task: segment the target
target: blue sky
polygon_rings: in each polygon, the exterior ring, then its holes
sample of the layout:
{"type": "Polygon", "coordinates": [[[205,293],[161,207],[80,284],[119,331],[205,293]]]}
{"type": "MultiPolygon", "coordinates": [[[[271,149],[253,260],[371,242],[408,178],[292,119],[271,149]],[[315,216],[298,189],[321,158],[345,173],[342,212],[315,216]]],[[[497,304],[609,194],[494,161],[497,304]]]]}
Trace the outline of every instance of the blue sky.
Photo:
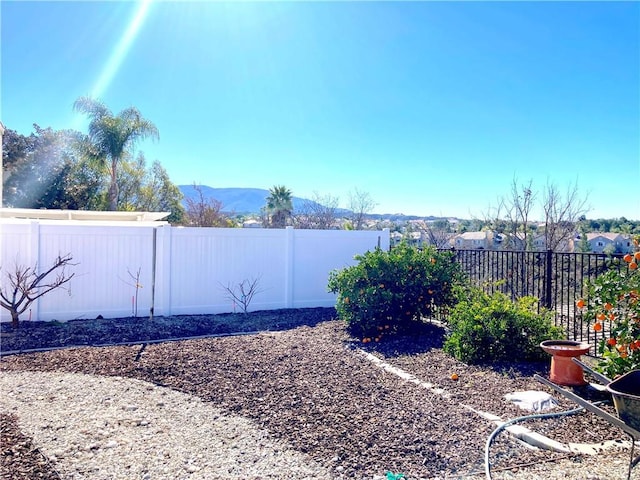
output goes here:
{"type": "Polygon", "coordinates": [[[353,188],[368,192],[377,203],[376,212],[482,218],[509,190],[514,178],[521,184],[531,181],[540,198],[548,181],[564,190],[575,182],[591,207],[588,217],[640,217],[640,3],[636,2],[139,2],[1,2],[1,119],[6,127],[28,135],[34,122],[43,127],[86,129],[86,122],[71,110],[75,99],[85,94],[101,98],[115,113],[133,104],[158,127],[161,140],[138,145],[149,161],[160,160],[175,184],[199,183],[215,187],[269,187],[285,184],[296,196],[333,195],[344,207],[353,188]]]}

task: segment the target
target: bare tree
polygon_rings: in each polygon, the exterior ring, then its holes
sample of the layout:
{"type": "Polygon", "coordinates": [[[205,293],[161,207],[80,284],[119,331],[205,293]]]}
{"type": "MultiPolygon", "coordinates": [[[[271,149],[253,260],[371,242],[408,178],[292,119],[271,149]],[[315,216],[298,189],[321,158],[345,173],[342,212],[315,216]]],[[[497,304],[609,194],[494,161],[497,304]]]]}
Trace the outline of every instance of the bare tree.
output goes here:
{"type": "Polygon", "coordinates": [[[64,256],[59,255],[50,268],[42,273],[37,274],[38,269],[37,264],[32,268],[16,264],[15,271],[6,273],[6,279],[8,283],[8,289],[4,283],[0,286],[0,305],[11,313],[12,325],[16,329],[19,325],[19,315],[25,312],[28,307],[37,299],[57,288],[61,288],[74,277],[75,273],[67,274],[65,267],[78,264],[71,263],[72,256],[68,254],[64,256]],[[54,279],[46,282],[47,277],[56,270],[59,270],[54,279]]]}
{"type": "Polygon", "coordinates": [[[132,298],[132,314],[134,318],[137,318],[138,308],[138,304],[139,290],[144,286],[140,283],[141,273],[141,268],[140,266],[134,275],[128,268],[127,271],[130,281],[123,280],[127,285],[132,286],[135,290],[135,294],[132,298]]]}
{"type": "Polygon", "coordinates": [[[545,232],[545,248],[555,251],[567,243],[574,234],[577,221],[590,210],[587,205],[588,197],[580,195],[577,182],[568,186],[565,195],[562,195],[557,185],[547,181],[542,201],[542,205],[544,214],[545,232]]]}
{"type": "Polygon", "coordinates": [[[531,178],[527,184],[518,185],[517,179],[514,177],[511,187],[510,197],[504,199],[503,205],[507,214],[507,219],[511,229],[510,234],[514,240],[512,247],[519,246],[521,250],[526,250],[530,249],[529,226],[531,209],[532,209],[536,195],[532,189],[532,182],[531,178]]]}
{"type": "Polygon", "coordinates": [[[339,203],[339,199],[330,195],[321,196],[315,191],[311,200],[305,200],[301,206],[296,211],[293,217],[295,227],[302,229],[330,229],[335,228],[337,219],[337,211],[339,203]]]}
{"type": "Polygon", "coordinates": [[[368,192],[360,191],[357,187],[351,192],[349,194],[349,209],[352,211],[351,218],[354,230],[362,230],[364,225],[364,220],[367,214],[371,213],[377,204],[372,198],[368,192]]]}
{"type": "Polygon", "coordinates": [[[197,194],[197,199],[187,198],[186,201],[187,206],[185,214],[185,218],[187,226],[204,227],[234,227],[233,221],[227,215],[222,212],[223,204],[218,200],[211,198],[205,200],[201,187],[194,183],[193,187],[197,194]]]}
{"type": "Polygon", "coordinates": [[[532,179],[526,184],[519,185],[517,179],[514,178],[511,185],[511,189],[508,195],[499,198],[497,206],[493,209],[490,208],[484,217],[483,222],[486,225],[496,234],[507,234],[507,240],[502,244],[502,248],[506,248],[520,250],[525,250],[531,248],[530,230],[530,219],[531,211],[537,194],[532,189],[532,179]]]}
{"type": "MultiPolygon", "coordinates": [[[[511,227],[505,219],[502,214],[505,205],[504,196],[498,199],[497,207],[492,207],[490,206],[484,214],[482,220],[474,217],[473,220],[477,225],[477,229],[488,229],[492,231],[496,234],[511,234],[511,227]]],[[[460,230],[461,225],[459,223],[457,230],[460,230]]],[[[459,233],[463,233],[468,230],[465,229],[459,233]]],[[[503,244],[502,247],[506,248],[507,244],[503,244]]]]}
{"type": "Polygon", "coordinates": [[[227,284],[227,286],[221,285],[222,289],[227,293],[227,298],[235,303],[233,305],[239,305],[244,313],[248,313],[249,306],[255,295],[262,292],[259,286],[260,277],[250,279],[246,279],[236,285],[227,284]]]}
{"type": "Polygon", "coordinates": [[[446,219],[432,221],[430,222],[422,221],[422,222],[414,224],[417,230],[421,232],[422,235],[426,240],[428,244],[440,249],[450,247],[449,243],[452,236],[453,235],[450,222],[446,219]]]}

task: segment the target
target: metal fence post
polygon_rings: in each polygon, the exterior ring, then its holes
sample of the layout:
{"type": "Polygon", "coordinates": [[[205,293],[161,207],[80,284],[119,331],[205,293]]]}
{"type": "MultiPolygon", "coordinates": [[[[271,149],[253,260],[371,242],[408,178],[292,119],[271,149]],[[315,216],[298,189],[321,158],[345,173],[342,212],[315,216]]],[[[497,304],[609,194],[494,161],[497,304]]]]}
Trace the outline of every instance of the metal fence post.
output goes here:
{"type": "Polygon", "coordinates": [[[553,305],[552,304],[552,263],[553,252],[550,248],[546,252],[545,273],[544,296],[544,306],[549,309],[551,309],[553,305]]]}

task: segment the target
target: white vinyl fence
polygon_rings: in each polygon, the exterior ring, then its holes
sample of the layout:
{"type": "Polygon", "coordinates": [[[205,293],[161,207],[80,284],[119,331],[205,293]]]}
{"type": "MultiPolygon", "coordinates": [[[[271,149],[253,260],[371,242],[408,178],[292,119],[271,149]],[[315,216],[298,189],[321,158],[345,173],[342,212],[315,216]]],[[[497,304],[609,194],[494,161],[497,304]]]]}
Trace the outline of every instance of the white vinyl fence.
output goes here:
{"type": "MultiPolygon", "coordinates": [[[[113,318],[134,316],[147,317],[152,307],[155,316],[186,314],[215,314],[242,310],[229,297],[225,287],[236,289],[241,282],[258,280],[258,291],[249,306],[249,311],[288,308],[313,307],[329,307],[335,305],[335,295],[327,292],[328,272],[355,264],[354,256],[376,248],[389,249],[389,229],[381,231],[347,231],[325,230],[190,228],[145,224],[88,224],[84,222],[5,220],[0,225],[0,280],[3,290],[8,289],[7,275],[19,266],[37,266],[38,273],[49,268],[58,255],[70,254],[75,265],[67,267],[66,274],[75,274],[65,289],[57,289],[40,298],[21,316],[21,320],[56,320],[63,321],[98,317],[113,318]]],[[[10,314],[5,308],[0,310],[0,321],[10,321],[10,314]]]]}

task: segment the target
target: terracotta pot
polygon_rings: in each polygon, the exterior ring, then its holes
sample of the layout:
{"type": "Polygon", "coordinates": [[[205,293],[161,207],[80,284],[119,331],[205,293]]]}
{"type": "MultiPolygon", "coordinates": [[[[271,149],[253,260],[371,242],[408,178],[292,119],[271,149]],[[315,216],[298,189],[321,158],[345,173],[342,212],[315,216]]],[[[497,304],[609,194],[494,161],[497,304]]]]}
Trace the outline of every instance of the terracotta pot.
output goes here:
{"type": "Polygon", "coordinates": [[[586,343],[568,340],[548,340],[541,343],[540,346],[546,353],[552,355],[551,364],[550,380],[555,384],[567,386],[580,386],[588,384],[584,378],[583,369],[572,361],[572,358],[578,358],[589,351],[590,345],[586,343]]]}

